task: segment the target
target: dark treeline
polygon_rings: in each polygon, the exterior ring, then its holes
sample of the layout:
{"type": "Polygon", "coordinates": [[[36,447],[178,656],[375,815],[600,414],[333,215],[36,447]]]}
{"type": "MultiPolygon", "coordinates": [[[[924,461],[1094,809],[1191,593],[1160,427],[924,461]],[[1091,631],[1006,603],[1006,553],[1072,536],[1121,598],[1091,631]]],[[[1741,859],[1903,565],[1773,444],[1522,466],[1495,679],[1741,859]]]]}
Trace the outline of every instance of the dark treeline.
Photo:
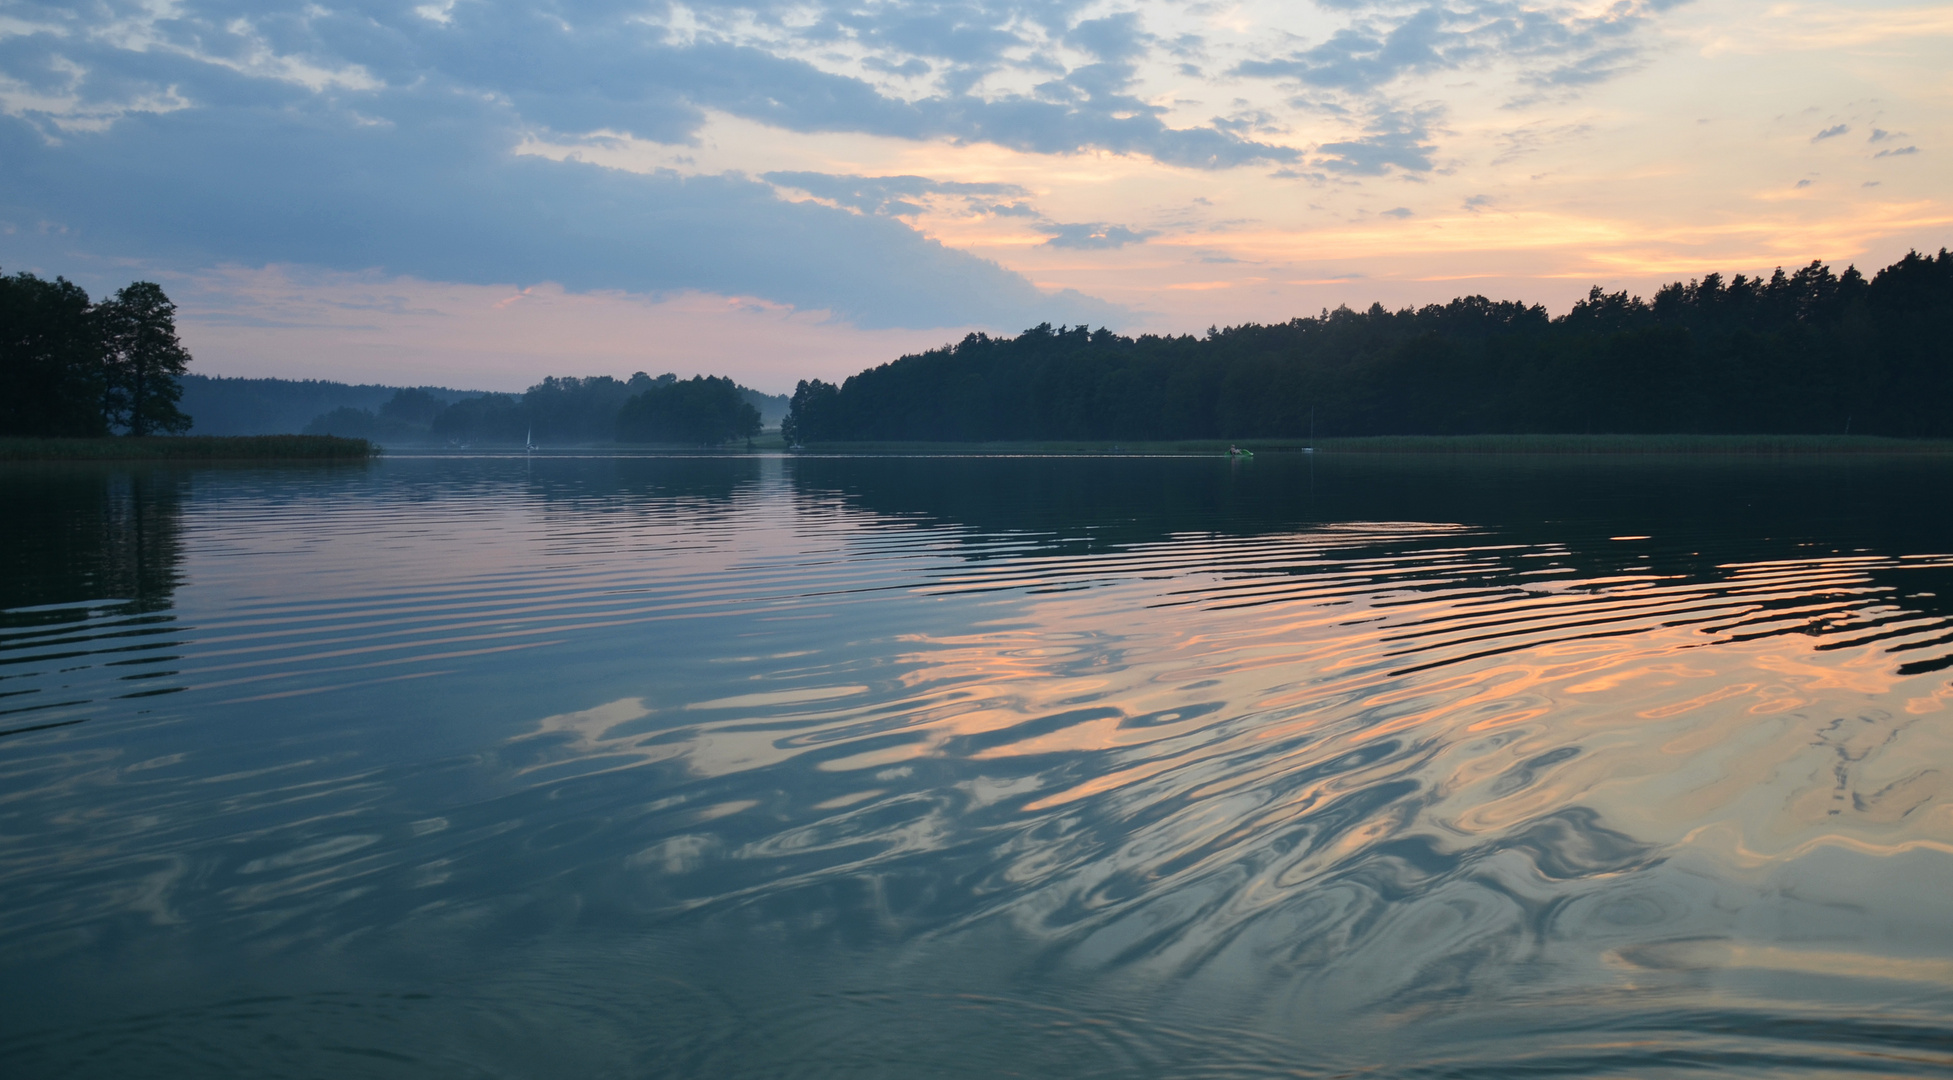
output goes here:
{"type": "MultiPolygon", "coordinates": [[[[339,408],[351,408],[375,413],[402,387],[376,384],[350,384],[331,380],[233,377],[187,374],[180,380],[183,392],[179,406],[194,417],[191,435],[228,436],[298,434],[315,418],[339,408]]],[[[434,386],[414,387],[447,403],[480,393],[434,386]]]]}
{"type": "Polygon", "coordinates": [[[174,325],[175,306],[155,283],[135,282],[100,302],[91,302],[84,290],[61,277],[49,282],[26,272],[0,276],[0,435],[35,437],[96,437],[120,431],[139,436],[187,431],[192,421],[177,407],[181,394],[179,382],[191,358],[178,340],[174,325]]]}
{"type": "Polygon", "coordinates": [[[305,427],[305,432],[404,442],[427,441],[463,444],[523,443],[527,441],[552,444],[626,442],[714,445],[759,434],[762,416],[747,397],[758,395],[725,378],[702,376],[681,380],[670,373],[654,378],[640,371],[624,382],[608,376],[548,378],[521,394],[486,393],[450,402],[421,388],[401,389],[375,411],[343,407],[321,415],[305,427]]]}
{"type": "Polygon", "coordinates": [[[1565,316],[1552,318],[1543,307],[1471,296],[1417,309],[1340,309],[1279,324],[1211,329],[1205,337],[1118,336],[1102,329],[1036,327],[1012,339],[972,334],[959,343],[863,371],[840,384],[801,382],[782,432],[792,441],[1243,438],[1358,435],[1572,433],[1652,433],[1953,435],[1953,256],[1942,250],[1937,257],[1911,254],[1868,280],[1854,268],[1838,276],[1819,263],[1768,278],[1717,275],[1661,288],[1650,301],[1595,288],[1565,316]]]}

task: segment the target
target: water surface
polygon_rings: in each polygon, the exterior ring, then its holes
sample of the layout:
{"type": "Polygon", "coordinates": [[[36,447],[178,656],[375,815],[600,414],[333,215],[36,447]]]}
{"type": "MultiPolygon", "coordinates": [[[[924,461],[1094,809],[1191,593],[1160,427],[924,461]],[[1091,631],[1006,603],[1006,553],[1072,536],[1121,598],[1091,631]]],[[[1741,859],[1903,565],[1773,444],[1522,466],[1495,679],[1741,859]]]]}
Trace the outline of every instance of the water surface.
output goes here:
{"type": "Polygon", "coordinates": [[[9,467],[0,477],[11,519],[0,554],[0,1054],[16,1076],[1576,1076],[1953,1075],[1953,464],[1932,459],[1265,456],[1249,463],[1206,458],[405,457],[331,468],[9,467]]]}

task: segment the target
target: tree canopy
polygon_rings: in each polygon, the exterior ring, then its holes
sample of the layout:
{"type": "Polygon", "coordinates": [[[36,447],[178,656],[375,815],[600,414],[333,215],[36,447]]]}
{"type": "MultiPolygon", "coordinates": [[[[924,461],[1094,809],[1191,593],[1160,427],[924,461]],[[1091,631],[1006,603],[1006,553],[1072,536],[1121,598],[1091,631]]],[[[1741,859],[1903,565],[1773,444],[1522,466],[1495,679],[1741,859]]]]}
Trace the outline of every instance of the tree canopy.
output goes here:
{"type": "Polygon", "coordinates": [[[85,291],[62,278],[46,282],[29,273],[0,276],[0,434],[46,437],[103,435],[109,428],[103,400],[107,385],[107,368],[100,329],[85,291]]]}
{"type": "Polygon", "coordinates": [[[93,437],[120,428],[136,436],[187,431],[192,420],[178,409],[180,382],[192,357],[178,340],[174,324],[175,306],[157,284],[137,281],[98,303],[90,303],[85,291],[60,277],[49,283],[29,273],[0,276],[0,434],[39,437],[93,437]]]}
{"type": "Polygon", "coordinates": [[[1203,337],[1119,336],[1102,329],[1041,325],[1013,338],[971,334],[960,342],[859,372],[838,386],[815,380],[799,384],[783,432],[800,440],[1178,439],[1390,434],[1635,433],[1854,433],[1912,436],[1953,436],[1953,254],[1911,254],[1867,280],[1854,268],[1839,276],[1820,263],[1766,278],[1715,275],[1662,287],[1651,300],[1596,288],[1558,319],[1539,306],[1472,296],[1414,309],[1338,309],[1284,323],[1212,329],[1203,337]]]}
{"type": "Polygon", "coordinates": [[[619,441],[703,445],[717,445],[733,439],[753,437],[761,430],[761,415],[730,378],[697,376],[650,387],[625,402],[616,419],[619,441]]]}
{"type": "Polygon", "coordinates": [[[191,419],[176,408],[182,394],[178,377],[185,373],[191,358],[178,339],[173,322],[175,307],[157,284],[136,281],[96,307],[106,358],[107,392],[104,405],[111,425],[124,426],[131,435],[142,436],[156,432],[181,433],[191,427],[191,419]]]}
{"type": "Polygon", "coordinates": [[[520,443],[530,439],[548,445],[630,442],[659,442],[708,445],[757,434],[762,420],[751,400],[768,398],[724,378],[701,377],[681,381],[671,372],[654,378],[640,371],[624,382],[608,376],[546,378],[521,394],[471,394],[449,402],[423,388],[402,388],[375,410],[345,406],[321,414],[305,427],[306,434],[333,434],[393,441],[441,441],[466,444],[520,443]]]}

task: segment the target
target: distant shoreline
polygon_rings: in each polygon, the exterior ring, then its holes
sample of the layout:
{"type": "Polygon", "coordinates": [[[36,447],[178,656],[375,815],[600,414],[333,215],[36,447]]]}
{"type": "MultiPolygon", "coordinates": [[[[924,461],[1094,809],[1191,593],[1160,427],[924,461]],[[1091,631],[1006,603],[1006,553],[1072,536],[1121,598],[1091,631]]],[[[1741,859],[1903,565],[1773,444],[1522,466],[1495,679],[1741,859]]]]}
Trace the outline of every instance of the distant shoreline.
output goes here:
{"type": "MultiPolygon", "coordinates": [[[[1742,456],[1834,454],[1865,455],[1953,455],[1953,440],[1852,436],[1788,435],[1527,435],[1437,435],[1371,436],[1309,440],[1241,438],[1155,441],[1051,440],[965,442],[864,441],[824,442],[803,448],[805,456],[852,455],[1226,455],[1232,447],[1258,454],[1321,454],[1624,455],[1668,454],[1742,456]]],[[[103,462],[178,461],[366,461],[389,451],[371,440],[333,436],[263,435],[259,436],[186,436],[44,439],[0,438],[0,462],[98,461],[103,462]]],[[[736,444],[714,447],[645,444],[589,443],[549,447],[541,453],[576,451],[650,457],[763,453],[778,453],[787,446],[771,432],[749,448],[736,444]]],[[[392,448],[404,456],[445,456],[455,448],[407,444],[392,448]]],[[[461,453],[524,456],[520,445],[467,447],[461,453]]]]}
{"type": "Polygon", "coordinates": [[[73,438],[0,438],[0,461],[274,461],[367,460],[378,454],[378,448],[368,440],[330,436],[262,435],[258,436],[188,436],[73,438]]]}
{"type": "MultiPolygon", "coordinates": [[[[1374,436],[1316,439],[1312,450],[1321,453],[1514,454],[1710,454],[1739,455],[1814,454],[1953,454],[1953,440],[1830,435],[1613,435],[1529,434],[1521,435],[1438,435],[1374,436]]],[[[808,454],[945,453],[1014,454],[1224,454],[1233,446],[1256,453],[1302,453],[1312,448],[1309,440],[1244,438],[1165,441],[1037,440],[1011,442],[824,442],[805,448],[808,454]]]]}

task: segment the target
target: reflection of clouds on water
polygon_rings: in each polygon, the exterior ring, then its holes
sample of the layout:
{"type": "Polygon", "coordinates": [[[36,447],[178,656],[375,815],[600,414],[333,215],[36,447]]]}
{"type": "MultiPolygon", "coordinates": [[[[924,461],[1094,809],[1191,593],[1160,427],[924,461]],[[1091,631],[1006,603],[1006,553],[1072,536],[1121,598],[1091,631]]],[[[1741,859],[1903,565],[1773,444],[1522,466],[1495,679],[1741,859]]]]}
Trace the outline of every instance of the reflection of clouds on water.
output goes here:
{"type": "MultiPolygon", "coordinates": [[[[1854,558],[1726,567],[1716,580],[1624,573],[1596,581],[1550,565],[1565,549],[1470,544],[1458,528],[1367,526],[1248,538],[1193,536],[1062,559],[1033,551],[911,575],[916,598],[983,597],[978,626],[881,638],[870,683],[822,684],[848,651],[806,656],[793,686],[695,701],[632,698],[544,720],[526,740],[549,744],[547,775],[660,765],[668,835],[631,856],[630,872],[686,877],[685,906],[790,924],[831,891],[872,881],[893,932],[945,947],[991,922],[1037,942],[1044,962],[1235,999],[1251,984],[1264,1001],[1322,1016],[1614,987],[1623,973],[1673,989],[1690,967],[1635,948],[1677,940],[1721,942],[1689,956],[1732,958],[1727,966],[1790,971],[1804,956],[1753,921],[1772,912],[1853,943],[1875,922],[1920,918],[1923,892],[1893,891],[1874,919],[1779,894],[1818,851],[1932,852],[1953,829],[1937,768],[1953,748],[1905,707],[1942,691],[1894,670],[1889,629],[1930,636],[1945,623],[1907,615],[1868,574],[1886,561],[1854,558]],[[724,800],[740,787],[776,793],[769,800],[724,800]]],[[[1807,965],[1817,970],[1876,968],[1882,953],[1834,947],[1807,965]]]]}
{"type": "MultiPolygon", "coordinates": [[[[612,1071],[710,1076],[793,1072],[797,1062],[903,1061],[911,1074],[1124,1073],[1249,1075],[1302,1061],[1329,1071],[1410,1062],[1401,1074],[1636,1073],[1608,1040],[1671,1044],[1686,1067],[1769,1073],[1942,1038],[1953,937],[1939,911],[1953,878],[1949,672],[1911,666],[1946,654],[1946,556],[1740,542],[1642,522],[1416,523],[1385,495],[1370,520],[1232,519],[1194,471],[1154,477],[1147,463],[1092,464],[1085,477],[1126,477],[1095,496],[1051,462],[1006,469],[965,520],[906,507],[865,466],[858,492],[815,490],[785,474],[807,464],[672,466],[513,461],[494,466],[391,462],[305,488],[303,506],[240,482],[186,511],[181,691],[166,710],[8,739],[0,779],[31,824],[15,830],[0,926],[0,955],[113,965],[146,950],[351,971],[403,957],[388,986],[432,986],[433,1003],[372,998],[372,1012],[456,1032],[483,1025],[540,1045],[590,1024],[612,1071]],[[1019,1023],[1013,1055],[954,1054],[893,1032],[1019,1023]],[[1041,475],[1044,494],[1101,503],[1013,511],[1008,482],[1041,475]],[[238,704],[211,686],[247,675],[275,698],[238,704]]],[[[412,1057],[424,1047],[325,1013],[310,990],[265,1008],[263,1023],[412,1057]]],[[[75,676],[92,691],[118,674],[104,664],[75,676]]]]}

